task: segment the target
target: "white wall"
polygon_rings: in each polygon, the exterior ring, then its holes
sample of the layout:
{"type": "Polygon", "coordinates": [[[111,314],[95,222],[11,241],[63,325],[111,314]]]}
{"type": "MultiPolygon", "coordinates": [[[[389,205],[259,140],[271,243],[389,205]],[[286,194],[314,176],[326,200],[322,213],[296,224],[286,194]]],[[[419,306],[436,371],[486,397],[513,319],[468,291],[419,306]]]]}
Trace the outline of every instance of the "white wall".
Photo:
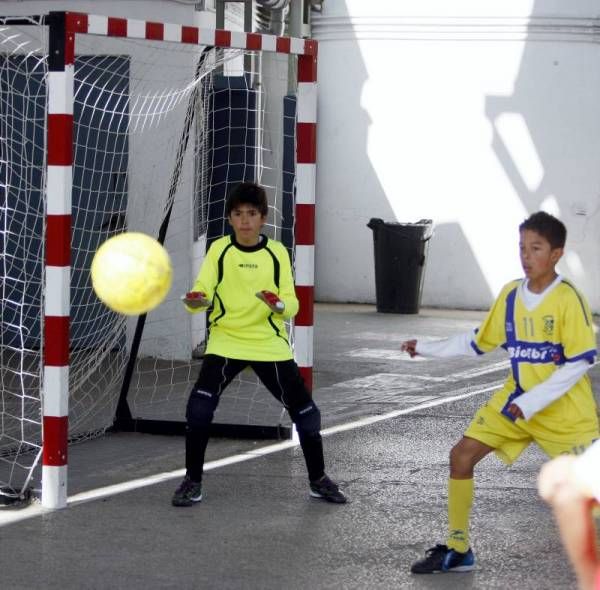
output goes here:
{"type": "Polygon", "coordinates": [[[567,253],[559,268],[587,294],[594,310],[600,312],[600,279],[597,272],[600,198],[600,67],[600,49],[591,32],[599,3],[591,0],[569,3],[557,1],[464,1],[326,0],[321,16],[313,15],[313,37],[319,40],[319,99],[317,209],[316,298],[322,301],[374,302],[372,231],[365,226],[371,216],[404,223],[432,217],[436,226],[428,258],[422,304],[463,308],[486,308],[503,283],[522,274],[518,260],[518,225],[529,213],[542,208],[559,215],[569,229],[567,253]]]}

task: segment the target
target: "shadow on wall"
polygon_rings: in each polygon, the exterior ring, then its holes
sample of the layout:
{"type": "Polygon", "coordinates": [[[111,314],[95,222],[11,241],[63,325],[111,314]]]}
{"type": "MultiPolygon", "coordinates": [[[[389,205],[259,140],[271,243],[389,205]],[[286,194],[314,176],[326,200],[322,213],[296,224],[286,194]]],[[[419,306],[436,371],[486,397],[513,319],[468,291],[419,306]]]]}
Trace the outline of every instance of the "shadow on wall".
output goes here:
{"type": "Polygon", "coordinates": [[[353,32],[346,3],[340,0],[324,3],[322,18],[316,17],[313,22],[313,35],[319,42],[319,97],[327,97],[326,102],[322,98],[319,108],[318,138],[319,170],[329,171],[344,170],[344,173],[317,173],[317,208],[315,278],[316,300],[323,301],[373,302],[374,284],[372,232],[365,226],[371,217],[378,217],[388,221],[395,221],[395,216],[375,170],[366,156],[369,132],[372,122],[368,112],[361,105],[361,97],[368,74],[358,43],[353,32]],[[332,33],[327,14],[345,23],[332,33]],[[326,71],[320,64],[326,64],[326,71]]]}
{"type": "MultiPolygon", "coordinates": [[[[373,3],[365,3],[359,11],[358,4],[342,0],[329,0],[324,4],[322,16],[313,18],[313,35],[319,43],[319,100],[315,290],[315,298],[319,301],[373,303],[375,295],[373,235],[366,225],[370,218],[380,218],[387,222],[415,222],[421,217],[431,217],[437,227],[429,258],[434,267],[426,269],[423,304],[455,305],[461,308],[481,308],[490,304],[495,294],[467,240],[458,226],[437,226],[439,218],[460,218],[460,211],[452,211],[446,201],[430,208],[431,198],[424,199],[423,209],[418,216],[397,218],[402,210],[415,211],[414,200],[426,193],[406,189],[411,186],[419,189],[416,170],[426,169],[425,163],[433,158],[429,176],[448,177],[448,183],[459,186],[461,173],[468,175],[468,164],[463,163],[464,168],[453,168],[443,161],[443,145],[451,145],[448,137],[458,127],[450,123],[438,130],[434,125],[444,122],[444,112],[452,123],[451,103],[447,105],[431,92],[431,84],[422,84],[422,101],[415,100],[421,87],[404,87],[405,79],[394,70],[399,62],[381,49],[389,45],[383,15],[379,16],[374,30],[380,39],[370,37],[359,27],[353,10],[362,14],[362,26],[371,26],[371,16],[382,10],[373,3]],[[418,120],[430,124],[419,137],[422,141],[411,150],[407,139],[416,127],[410,116],[410,108],[420,108],[418,120]],[[446,134],[445,139],[434,146],[427,141],[439,134],[446,134]],[[448,258],[451,252],[453,262],[461,261],[452,274],[448,258]],[[389,108],[389,96],[398,97],[394,109],[389,108]],[[431,121],[425,120],[427,111],[437,113],[431,121]],[[432,280],[444,276],[448,281],[432,280]]],[[[406,79],[418,82],[418,56],[411,57],[410,46],[399,43],[393,48],[402,58],[399,63],[409,72],[406,79]]],[[[425,63],[437,64],[431,56],[432,44],[425,56],[425,63]]],[[[440,184],[425,178],[423,184],[433,187],[440,184]]],[[[459,56],[464,46],[460,45],[455,48],[459,56]]],[[[471,181],[471,193],[482,193],[472,188],[475,183],[471,181]]],[[[477,94],[478,104],[483,96],[477,94]]]]}
{"type": "Polygon", "coordinates": [[[422,217],[432,218],[437,228],[430,255],[423,300],[438,305],[482,306],[488,306],[503,284],[517,273],[515,229],[527,214],[542,208],[559,215],[569,228],[568,252],[558,268],[586,292],[595,311],[600,310],[600,274],[591,272],[599,256],[598,227],[600,172],[600,118],[597,106],[600,89],[600,69],[595,66],[599,50],[593,39],[593,3],[535,2],[526,6],[495,1],[487,4],[479,21],[463,6],[461,16],[444,20],[451,9],[438,1],[439,15],[427,20],[415,17],[418,3],[362,3],[357,0],[327,0],[321,16],[313,18],[313,34],[319,42],[319,102],[317,198],[316,298],[325,301],[373,302],[374,292],[372,232],[365,225],[373,216],[388,221],[413,222],[422,217]],[[460,222],[469,242],[457,229],[436,224],[460,222]],[[448,277],[448,283],[435,280],[435,272],[448,277]],[[467,282],[474,296],[464,300],[467,282]],[[437,195],[459,195],[455,202],[437,195]],[[420,211],[411,219],[402,212],[420,211]],[[454,279],[446,264],[461,278],[454,279]],[[398,97],[392,109],[389,97],[398,97]]]}
{"type": "Polygon", "coordinates": [[[529,21],[527,36],[513,93],[505,96],[487,96],[485,108],[493,130],[492,147],[512,186],[528,213],[543,209],[559,217],[568,228],[567,253],[558,269],[586,293],[595,312],[600,311],[600,275],[585,271],[596,266],[600,250],[597,243],[598,227],[600,172],[598,153],[600,149],[600,121],[597,105],[600,88],[600,74],[596,66],[598,51],[589,26],[593,18],[585,8],[565,7],[551,18],[553,29],[548,31],[548,8],[539,0],[534,5],[529,21]]]}
{"type": "Polygon", "coordinates": [[[446,293],[441,295],[436,288],[435,298],[437,305],[445,308],[468,309],[487,309],[488,306],[481,306],[480,301],[494,300],[495,294],[490,291],[480,266],[474,255],[459,223],[435,224],[434,235],[430,242],[425,265],[425,276],[423,285],[422,306],[432,305],[428,301],[427,293],[434,291],[430,286],[434,277],[437,285],[442,284],[446,285],[446,293]],[[461,276],[456,275],[454,264],[448,264],[448,252],[460,252],[461,276]],[[464,282],[462,276],[470,276],[469,282],[464,282]]]}

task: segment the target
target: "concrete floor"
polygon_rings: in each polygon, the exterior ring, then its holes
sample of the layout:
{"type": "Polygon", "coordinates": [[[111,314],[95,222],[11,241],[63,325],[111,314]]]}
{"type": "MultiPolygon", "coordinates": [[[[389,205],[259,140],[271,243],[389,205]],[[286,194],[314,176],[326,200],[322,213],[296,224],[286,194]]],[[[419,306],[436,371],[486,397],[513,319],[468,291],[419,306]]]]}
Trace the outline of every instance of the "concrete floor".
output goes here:
{"type": "MultiPolygon", "coordinates": [[[[372,306],[318,305],[315,326],[315,399],[322,409],[327,472],[343,486],[351,501],[340,507],[309,498],[303,459],[297,447],[260,456],[257,451],[273,442],[214,439],[209,446],[208,462],[244,453],[239,462],[211,468],[205,475],[203,503],[190,509],[172,508],[169,501],[183,463],[183,440],[138,434],[118,434],[73,446],[69,463],[69,495],[166,472],[163,482],[73,505],[66,510],[43,513],[37,506],[19,513],[0,512],[0,587],[13,589],[146,588],[213,589],[385,589],[389,588],[560,589],[576,588],[550,514],[536,494],[536,477],[545,456],[531,447],[511,469],[489,456],[478,466],[472,534],[478,565],[474,573],[412,577],[407,570],[427,547],[444,540],[448,451],[464,430],[474,412],[506,374],[509,366],[501,353],[470,359],[411,361],[397,350],[401,341],[409,337],[436,338],[475,327],[483,313],[424,309],[417,315],[378,314],[372,306]],[[373,422],[343,430],[338,427],[368,418],[373,422]]],[[[595,366],[590,372],[599,392],[600,373],[595,366]]]]}

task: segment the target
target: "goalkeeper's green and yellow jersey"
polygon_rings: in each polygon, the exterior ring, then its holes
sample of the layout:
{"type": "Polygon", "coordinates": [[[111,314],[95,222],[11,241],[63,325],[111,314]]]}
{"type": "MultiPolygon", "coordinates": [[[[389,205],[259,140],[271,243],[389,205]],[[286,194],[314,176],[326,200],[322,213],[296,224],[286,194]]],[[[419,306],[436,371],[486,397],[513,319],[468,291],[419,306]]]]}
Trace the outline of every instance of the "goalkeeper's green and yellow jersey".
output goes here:
{"type": "MultiPolygon", "coordinates": [[[[473,338],[471,345],[477,353],[489,352],[499,346],[507,350],[511,365],[511,371],[501,391],[494,395],[490,403],[503,413],[511,400],[547,379],[563,364],[583,360],[593,363],[596,356],[596,343],[591,313],[587,302],[571,283],[563,279],[554,286],[533,309],[528,309],[520,295],[523,280],[512,281],[505,286],[473,338]]],[[[531,420],[559,431],[563,428],[569,429],[573,424],[596,420],[596,405],[587,373],[565,394],[536,414],[531,420]]]]}
{"type": "MultiPolygon", "coordinates": [[[[279,361],[293,358],[284,320],[295,316],[299,308],[294,286],[289,255],[284,245],[261,234],[261,240],[256,246],[246,247],[236,242],[234,235],[218,238],[209,248],[192,290],[203,292],[213,303],[213,308],[209,316],[209,334],[206,353],[240,360],[265,361],[279,361]],[[267,290],[278,295],[285,305],[283,314],[273,313],[265,303],[256,297],[256,292],[267,290]]],[[[189,312],[203,311],[187,307],[189,312]]]]}

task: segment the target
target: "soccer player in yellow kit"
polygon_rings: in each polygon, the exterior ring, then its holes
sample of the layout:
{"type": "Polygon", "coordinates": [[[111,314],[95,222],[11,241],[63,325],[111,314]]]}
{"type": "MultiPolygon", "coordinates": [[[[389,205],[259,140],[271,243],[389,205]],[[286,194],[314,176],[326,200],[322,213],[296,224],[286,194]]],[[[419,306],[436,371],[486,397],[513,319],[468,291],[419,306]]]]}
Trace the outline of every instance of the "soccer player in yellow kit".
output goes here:
{"type": "Polygon", "coordinates": [[[439,544],[427,551],[425,557],[412,565],[411,572],[417,574],[472,570],[475,562],[469,539],[469,521],[474,492],[474,466],[492,451],[507,464],[512,464],[531,442],[536,442],[547,455],[579,454],[600,436],[595,402],[587,372],[597,354],[591,314],[586,300],[571,283],[557,274],[555,267],[563,253],[567,231],[562,222],[545,212],[536,212],[520,225],[520,259],[526,277],[510,282],[504,287],[478,330],[435,342],[405,341],[400,347],[412,356],[419,355],[442,358],[466,354],[483,354],[502,346],[510,357],[511,370],[502,388],[478,410],[463,437],[450,451],[450,474],[448,492],[448,536],[445,544],[439,544]]]}
{"type": "Polygon", "coordinates": [[[187,311],[194,312],[213,307],[209,317],[209,338],[200,374],[189,396],[186,412],[186,475],[172,497],[173,506],[191,506],[202,499],[201,485],[205,452],[209,437],[209,428],[222,392],[243,369],[250,366],[273,396],[284,405],[296,427],[308,471],[310,495],[334,503],[346,503],[346,498],[337,485],[325,474],[322,441],[320,433],[321,421],[320,412],[307,389],[294,360],[284,321],[296,315],[300,306],[295,293],[289,254],[282,244],[260,233],[269,213],[265,188],[253,183],[245,182],[235,187],[226,200],[225,215],[233,229],[233,233],[216,240],[210,247],[191,291],[183,298],[187,311]]]}

